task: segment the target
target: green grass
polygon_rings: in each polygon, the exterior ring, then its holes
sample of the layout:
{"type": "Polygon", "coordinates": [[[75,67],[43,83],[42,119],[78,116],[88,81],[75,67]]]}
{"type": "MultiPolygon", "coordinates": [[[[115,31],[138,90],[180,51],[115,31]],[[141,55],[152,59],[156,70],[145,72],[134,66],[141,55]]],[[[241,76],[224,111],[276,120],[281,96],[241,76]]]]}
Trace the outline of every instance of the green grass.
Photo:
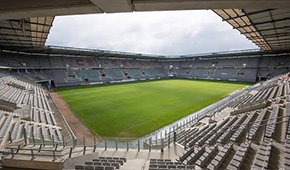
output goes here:
{"type": "Polygon", "coordinates": [[[243,83],[217,82],[213,81],[183,80],[173,79],[175,80],[166,80],[143,82],[118,84],[110,85],[101,85],[82,87],[72,87],[55,89],[69,105],[72,110],[86,126],[101,136],[106,137],[141,137],[162,127],[171,123],[221,99],[232,92],[248,85],[243,83]]]}

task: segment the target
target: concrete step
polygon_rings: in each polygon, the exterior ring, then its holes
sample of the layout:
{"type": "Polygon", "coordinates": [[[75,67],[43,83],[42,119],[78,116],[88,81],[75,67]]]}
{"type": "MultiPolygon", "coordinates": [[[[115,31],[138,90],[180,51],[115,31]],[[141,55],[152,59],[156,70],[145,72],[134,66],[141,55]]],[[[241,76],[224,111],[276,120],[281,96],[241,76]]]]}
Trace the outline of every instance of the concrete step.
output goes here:
{"type": "Polygon", "coordinates": [[[132,160],[127,160],[127,162],[122,166],[121,166],[120,170],[140,170],[144,169],[146,161],[143,159],[136,159],[132,160]]]}

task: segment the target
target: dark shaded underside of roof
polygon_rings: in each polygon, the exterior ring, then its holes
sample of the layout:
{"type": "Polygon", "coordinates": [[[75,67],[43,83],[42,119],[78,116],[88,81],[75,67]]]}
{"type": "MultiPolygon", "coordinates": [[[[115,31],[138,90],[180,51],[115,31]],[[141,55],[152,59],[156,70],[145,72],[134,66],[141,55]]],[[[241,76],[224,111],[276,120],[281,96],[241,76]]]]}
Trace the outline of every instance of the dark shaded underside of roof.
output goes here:
{"type": "MultiPolygon", "coordinates": [[[[268,51],[290,50],[290,9],[267,9],[263,10],[235,9],[217,9],[212,10],[224,19],[226,21],[241,33],[263,50],[268,51]]],[[[0,48],[18,49],[23,49],[44,48],[45,43],[53,23],[54,17],[33,17],[35,18],[21,19],[0,20],[0,48]]]]}
{"type": "Polygon", "coordinates": [[[50,30],[51,29],[54,18],[55,17],[37,17],[33,18],[23,19],[18,19],[4,20],[0,21],[0,46],[6,46],[10,48],[12,47],[16,49],[19,48],[35,48],[44,47],[47,38],[50,30]]]}
{"type": "Polygon", "coordinates": [[[238,9],[217,9],[213,11],[215,12],[236,29],[246,36],[250,40],[262,49],[265,50],[290,50],[290,9],[276,9],[256,10],[252,10],[246,9],[242,10],[238,9]]]}

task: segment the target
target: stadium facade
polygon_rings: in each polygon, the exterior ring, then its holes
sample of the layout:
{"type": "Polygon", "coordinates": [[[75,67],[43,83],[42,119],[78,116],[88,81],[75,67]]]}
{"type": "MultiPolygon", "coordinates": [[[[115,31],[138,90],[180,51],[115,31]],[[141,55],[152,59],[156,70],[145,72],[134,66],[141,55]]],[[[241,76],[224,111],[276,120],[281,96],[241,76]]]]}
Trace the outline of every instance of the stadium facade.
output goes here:
{"type": "Polygon", "coordinates": [[[1,2],[0,9],[0,88],[0,135],[2,162],[2,166],[7,169],[84,169],[111,170],[118,169],[125,170],[148,169],[152,170],[177,169],[290,169],[290,126],[289,121],[290,111],[289,60],[290,41],[289,37],[290,19],[289,1],[285,0],[274,1],[266,0],[257,1],[253,0],[243,1],[200,1],[194,0],[180,1],[134,0],[130,1],[124,0],[75,0],[71,1],[57,0],[44,2],[31,0],[27,2],[17,0],[13,2],[1,2]],[[233,81],[257,82],[256,84],[240,91],[210,108],[188,118],[174,129],[170,129],[155,140],[138,141],[134,149],[130,149],[129,142],[124,150],[119,148],[117,141],[112,149],[105,144],[102,148],[97,148],[97,143],[95,139],[92,145],[88,145],[85,139],[80,143],[70,126],[55,104],[47,88],[65,86],[145,80],[150,79],[172,78],[207,79],[233,81]],[[173,10],[204,9],[210,8],[259,47],[261,50],[250,50],[176,56],[164,56],[61,47],[44,46],[55,16],[61,15],[91,13],[173,10]]]}
{"type": "Polygon", "coordinates": [[[272,52],[257,50],[252,50],[234,51],[193,55],[173,56],[167,56],[149,55],[119,52],[115,52],[96,50],[59,47],[50,46],[40,50],[30,51],[17,51],[1,50],[1,61],[2,71],[10,74],[23,76],[33,81],[47,83],[48,87],[53,87],[77,85],[85,85],[101,83],[110,83],[126,81],[133,81],[153,79],[171,78],[173,77],[178,78],[201,79],[253,82],[265,80],[290,71],[289,66],[290,61],[288,51],[280,51],[272,52]]]}

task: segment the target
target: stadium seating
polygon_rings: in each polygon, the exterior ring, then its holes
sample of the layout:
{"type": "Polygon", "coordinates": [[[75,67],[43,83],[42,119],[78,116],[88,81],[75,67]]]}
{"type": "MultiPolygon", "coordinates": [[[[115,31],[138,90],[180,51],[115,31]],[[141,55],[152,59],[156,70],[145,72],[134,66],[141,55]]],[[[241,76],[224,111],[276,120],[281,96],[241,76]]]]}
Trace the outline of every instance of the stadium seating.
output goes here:
{"type": "Polygon", "coordinates": [[[257,154],[254,161],[253,169],[268,169],[268,164],[269,162],[272,144],[271,140],[267,141],[263,141],[260,146],[257,154]]]}
{"type": "Polygon", "coordinates": [[[172,169],[177,170],[181,169],[186,170],[190,170],[194,169],[194,167],[190,165],[186,165],[178,162],[173,162],[172,160],[168,159],[150,159],[150,161],[149,170],[155,170],[172,169]]]}
{"type": "Polygon", "coordinates": [[[19,75],[31,80],[31,81],[54,80],[55,86],[62,86],[79,85],[83,83],[106,82],[114,81],[122,79],[137,79],[167,78],[170,76],[181,78],[188,78],[209,79],[220,80],[241,81],[254,82],[260,79],[266,79],[285,73],[290,70],[285,66],[290,62],[288,58],[278,57],[280,58],[266,57],[262,58],[260,62],[258,57],[245,58],[217,59],[207,60],[185,61],[167,61],[157,62],[138,60],[131,60],[89,57],[90,58],[74,57],[63,57],[55,56],[51,57],[43,56],[33,56],[22,54],[14,54],[1,52],[0,66],[6,67],[10,67],[10,72],[14,74],[19,75]],[[173,65],[173,69],[169,68],[173,65]]]}
{"type": "Polygon", "coordinates": [[[212,170],[216,170],[220,168],[222,164],[227,158],[233,147],[233,145],[234,144],[230,143],[221,148],[217,154],[212,160],[207,167],[207,169],[212,170]]]}
{"type": "Polygon", "coordinates": [[[86,72],[89,72],[87,74],[89,78],[89,81],[96,82],[100,81],[101,79],[100,80],[100,75],[98,71],[96,70],[91,70],[86,72]]]}
{"type": "Polygon", "coordinates": [[[91,162],[87,161],[86,161],[84,165],[78,164],[75,165],[75,169],[78,170],[113,170],[118,169],[125,164],[127,160],[126,158],[118,157],[100,157],[97,159],[93,159],[91,162]]]}
{"type": "Polygon", "coordinates": [[[30,138],[31,139],[42,141],[48,141],[63,142],[63,136],[61,133],[62,128],[58,126],[56,119],[49,103],[47,97],[46,93],[40,85],[18,79],[12,76],[4,76],[0,78],[0,88],[1,86],[0,95],[1,100],[0,103],[0,138],[2,145],[9,140],[16,141],[24,138],[24,129],[26,132],[27,142],[31,142],[30,138]]]}
{"type": "Polygon", "coordinates": [[[122,72],[118,69],[104,69],[104,71],[108,77],[109,76],[112,80],[123,80],[124,78],[124,76],[122,72]]]}
{"type": "Polygon", "coordinates": [[[132,78],[136,79],[140,79],[144,77],[140,70],[138,69],[123,69],[123,71],[126,75],[126,72],[128,76],[129,74],[132,78]]]}
{"type": "MultiPolygon", "coordinates": [[[[188,61],[152,61],[100,58],[92,57],[84,59],[80,57],[43,57],[36,60],[32,56],[21,54],[1,54],[0,65],[10,69],[0,73],[0,147],[6,146],[10,141],[15,142],[23,141],[25,135],[29,144],[36,143],[55,142],[61,144],[66,139],[72,137],[66,134],[66,127],[61,121],[61,117],[56,114],[57,109],[49,97],[49,92],[36,82],[53,81],[56,87],[61,86],[81,85],[88,83],[112,83],[118,81],[166,78],[171,76],[179,78],[192,78],[239,81],[249,81],[254,82],[260,78],[270,79],[244,89],[229,101],[218,107],[208,111],[200,120],[188,126],[181,127],[175,131],[175,139],[171,136],[166,144],[171,144],[183,149],[181,154],[172,159],[154,159],[149,156],[145,159],[144,167],[148,166],[146,170],[183,169],[210,169],[214,170],[221,169],[274,169],[278,166],[288,170],[290,166],[290,125],[289,121],[290,111],[290,97],[289,74],[284,74],[288,69],[280,67],[285,65],[289,59],[280,58],[282,63],[270,57],[263,58],[259,64],[258,58],[215,59],[188,61]]],[[[109,157],[99,157],[95,159],[89,159],[82,164],[73,165],[75,169],[120,169],[130,161],[125,158],[109,157]]],[[[68,156],[68,148],[64,147],[63,152],[68,156]]],[[[53,152],[55,147],[47,152],[53,152]]],[[[157,147],[158,143],[153,147],[157,147]]]]}
{"type": "Polygon", "coordinates": [[[250,146],[249,143],[242,143],[238,148],[235,154],[229,164],[227,168],[227,170],[241,169],[241,166],[245,158],[250,146]]]}
{"type": "Polygon", "coordinates": [[[284,153],[285,157],[284,155],[285,160],[284,167],[285,165],[285,169],[289,169],[290,167],[290,142],[289,138],[287,138],[285,143],[284,146],[285,150],[284,148],[284,153]]]}
{"type": "MultiPolygon", "coordinates": [[[[229,115],[219,120],[215,123],[203,124],[199,124],[176,131],[176,142],[182,146],[186,145],[184,153],[176,160],[181,164],[190,165],[196,169],[202,168],[213,169],[247,169],[250,167],[254,169],[269,169],[273,168],[273,160],[270,159],[273,146],[273,143],[279,143],[285,146],[282,154],[285,158],[284,168],[289,167],[289,142],[290,126],[288,122],[290,113],[289,94],[289,77],[282,75],[262,83],[258,84],[251,89],[243,93],[234,100],[226,104],[226,107],[234,108],[229,115]],[[281,116],[286,116],[286,122],[281,122],[281,116]],[[281,123],[285,125],[285,130],[282,129],[281,123]],[[277,135],[285,132],[285,136],[277,135]],[[253,159],[252,163],[249,164],[249,159],[253,159]],[[286,140],[284,144],[279,142],[286,140]]],[[[150,163],[150,168],[161,169],[157,166],[150,163]]],[[[280,159],[277,154],[275,159],[280,159]]]]}

